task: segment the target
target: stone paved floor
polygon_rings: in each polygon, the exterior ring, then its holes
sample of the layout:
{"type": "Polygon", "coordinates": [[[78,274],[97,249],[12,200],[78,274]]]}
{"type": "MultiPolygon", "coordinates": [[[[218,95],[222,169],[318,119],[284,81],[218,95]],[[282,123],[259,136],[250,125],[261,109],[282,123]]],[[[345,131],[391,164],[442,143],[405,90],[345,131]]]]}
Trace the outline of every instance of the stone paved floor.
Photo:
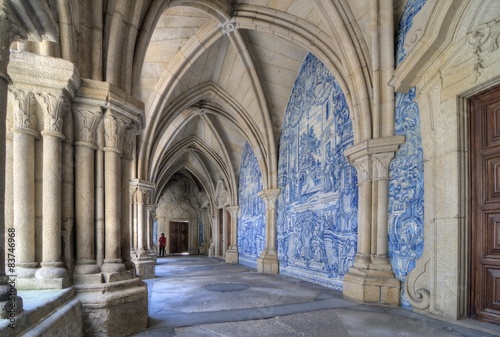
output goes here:
{"type": "Polygon", "coordinates": [[[500,327],[484,324],[469,319],[453,323],[435,319],[405,309],[384,306],[364,305],[344,299],[340,292],[297,279],[278,275],[269,275],[257,273],[255,269],[240,265],[226,264],[218,259],[201,256],[177,256],[158,259],[155,279],[147,280],[149,293],[149,329],[133,336],[230,337],[256,336],[261,337],[283,337],[308,336],[312,337],[335,336],[396,336],[400,337],[421,336],[429,337],[466,336],[477,337],[500,336],[500,327]]]}

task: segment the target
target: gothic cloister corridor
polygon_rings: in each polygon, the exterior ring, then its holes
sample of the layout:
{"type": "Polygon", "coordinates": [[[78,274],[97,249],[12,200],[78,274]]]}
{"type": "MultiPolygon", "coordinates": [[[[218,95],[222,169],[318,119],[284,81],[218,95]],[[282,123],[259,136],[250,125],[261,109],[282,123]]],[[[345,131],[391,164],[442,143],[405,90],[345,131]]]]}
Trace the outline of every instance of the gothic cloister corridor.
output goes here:
{"type": "Polygon", "coordinates": [[[167,336],[192,337],[286,337],[301,336],[305,337],[380,336],[415,336],[440,337],[457,336],[484,337],[500,335],[500,328],[470,320],[459,321],[452,323],[431,318],[402,308],[362,304],[345,299],[341,292],[294,278],[281,275],[256,273],[256,269],[237,264],[228,264],[220,259],[197,255],[184,256],[178,255],[159,259],[156,268],[156,278],[148,280],[149,314],[149,329],[132,336],[136,337],[167,336]]]}

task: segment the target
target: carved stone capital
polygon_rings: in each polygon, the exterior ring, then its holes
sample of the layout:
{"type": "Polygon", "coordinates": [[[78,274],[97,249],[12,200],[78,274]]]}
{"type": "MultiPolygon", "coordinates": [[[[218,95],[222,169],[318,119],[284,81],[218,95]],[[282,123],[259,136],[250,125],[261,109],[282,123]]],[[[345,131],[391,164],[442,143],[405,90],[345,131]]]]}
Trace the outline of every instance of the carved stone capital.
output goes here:
{"type": "Polygon", "coordinates": [[[123,138],[125,130],[125,122],[119,118],[118,118],[108,113],[104,116],[104,150],[110,150],[121,153],[122,149],[123,138]]]}
{"type": "Polygon", "coordinates": [[[238,206],[231,206],[227,207],[227,209],[231,215],[231,216],[233,219],[237,218],[237,216],[239,208],[238,206]]]}
{"type": "Polygon", "coordinates": [[[150,190],[147,188],[145,188],[137,187],[135,193],[135,202],[138,204],[146,204],[147,202],[148,194],[150,190]]]}
{"type": "Polygon", "coordinates": [[[281,190],[279,189],[267,189],[269,190],[264,190],[258,193],[258,196],[262,198],[265,203],[268,210],[275,210],[276,206],[276,202],[279,194],[281,190]]]}
{"type": "Polygon", "coordinates": [[[60,134],[62,132],[63,124],[63,120],[62,118],[65,111],[69,106],[63,96],[57,96],[50,93],[42,93],[36,95],[37,100],[41,107],[42,107],[44,119],[44,131],[48,131],[60,134]]]}
{"type": "Polygon", "coordinates": [[[123,147],[123,152],[122,157],[127,159],[132,160],[133,152],[134,147],[137,135],[140,133],[139,126],[133,122],[132,126],[126,129],[124,134],[123,147]]]}
{"type": "Polygon", "coordinates": [[[14,124],[13,126],[17,129],[21,129],[36,130],[36,118],[35,113],[36,105],[36,101],[34,96],[31,92],[17,89],[10,87],[9,90],[9,99],[12,105],[12,112],[13,116],[14,124]]]}
{"type": "Polygon", "coordinates": [[[91,147],[96,147],[96,135],[98,126],[102,116],[100,107],[94,107],[76,104],[73,104],[72,108],[74,119],[74,125],[76,141],[82,143],[87,144],[91,147]]]}
{"type": "Polygon", "coordinates": [[[390,163],[394,157],[394,152],[390,152],[388,153],[384,153],[374,154],[372,157],[373,181],[384,180],[389,180],[389,167],[390,163]]]}
{"type": "Polygon", "coordinates": [[[370,155],[365,155],[365,156],[357,158],[351,163],[355,168],[357,172],[357,177],[359,185],[360,184],[367,182],[371,182],[372,178],[372,161],[370,155]]]}

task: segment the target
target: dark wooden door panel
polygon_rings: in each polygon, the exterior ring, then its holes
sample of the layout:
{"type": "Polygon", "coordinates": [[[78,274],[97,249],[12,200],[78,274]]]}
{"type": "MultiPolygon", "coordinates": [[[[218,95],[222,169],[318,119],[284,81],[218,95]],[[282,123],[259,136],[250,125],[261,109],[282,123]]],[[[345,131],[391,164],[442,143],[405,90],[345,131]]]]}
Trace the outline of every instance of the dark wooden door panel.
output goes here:
{"type": "Polygon", "coordinates": [[[471,179],[471,316],[483,320],[500,324],[500,87],[477,95],[470,100],[470,157],[471,179]]]}
{"type": "Polygon", "coordinates": [[[188,223],[184,222],[171,222],[170,243],[170,253],[184,253],[188,252],[188,223]]]}

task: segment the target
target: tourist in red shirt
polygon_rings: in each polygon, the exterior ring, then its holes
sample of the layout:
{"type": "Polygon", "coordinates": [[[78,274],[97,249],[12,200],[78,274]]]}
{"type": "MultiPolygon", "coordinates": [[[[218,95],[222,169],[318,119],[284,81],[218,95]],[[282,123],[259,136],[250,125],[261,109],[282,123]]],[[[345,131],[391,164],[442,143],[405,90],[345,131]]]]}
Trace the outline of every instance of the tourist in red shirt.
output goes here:
{"type": "Polygon", "coordinates": [[[161,237],[159,239],[159,257],[164,256],[166,255],[165,251],[166,241],[166,236],[165,238],[164,233],[161,233],[161,237]]]}

